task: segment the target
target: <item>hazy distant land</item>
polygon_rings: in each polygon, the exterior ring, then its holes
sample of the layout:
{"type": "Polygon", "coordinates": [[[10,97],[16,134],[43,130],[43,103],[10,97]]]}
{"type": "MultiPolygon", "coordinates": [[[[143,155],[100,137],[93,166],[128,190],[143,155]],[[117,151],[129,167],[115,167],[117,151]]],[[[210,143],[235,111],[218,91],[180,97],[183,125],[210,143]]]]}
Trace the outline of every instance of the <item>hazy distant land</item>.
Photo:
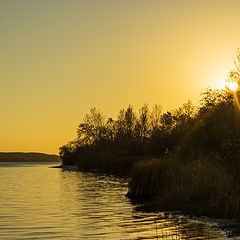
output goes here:
{"type": "Polygon", "coordinates": [[[39,153],[31,152],[27,153],[19,152],[0,152],[0,162],[60,162],[60,158],[58,155],[50,154],[39,153]]]}

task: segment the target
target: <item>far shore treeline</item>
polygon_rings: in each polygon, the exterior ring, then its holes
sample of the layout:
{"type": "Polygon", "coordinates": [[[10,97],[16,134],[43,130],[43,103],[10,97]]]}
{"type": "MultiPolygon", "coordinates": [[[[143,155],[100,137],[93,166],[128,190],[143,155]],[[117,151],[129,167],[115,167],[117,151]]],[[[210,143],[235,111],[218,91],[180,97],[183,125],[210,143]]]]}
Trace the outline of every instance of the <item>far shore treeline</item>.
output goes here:
{"type": "Polygon", "coordinates": [[[50,154],[39,153],[31,152],[27,153],[21,152],[0,152],[0,162],[60,162],[60,158],[58,155],[50,154]]]}
{"type": "MultiPolygon", "coordinates": [[[[163,113],[160,104],[149,107],[146,103],[136,112],[130,104],[126,109],[120,110],[117,119],[106,118],[101,111],[96,108],[92,108],[79,125],[77,131],[77,138],[60,148],[60,156],[64,165],[77,165],[80,170],[95,170],[131,176],[128,196],[133,197],[139,197],[154,196],[154,208],[158,209],[171,210],[198,211],[202,214],[240,219],[240,110],[239,106],[240,92],[239,87],[235,91],[228,89],[221,90],[205,89],[201,94],[201,99],[199,105],[195,106],[189,101],[177,109],[163,113]]],[[[234,82],[240,85],[240,55],[238,54],[234,70],[229,73],[228,82],[234,82]]]]}

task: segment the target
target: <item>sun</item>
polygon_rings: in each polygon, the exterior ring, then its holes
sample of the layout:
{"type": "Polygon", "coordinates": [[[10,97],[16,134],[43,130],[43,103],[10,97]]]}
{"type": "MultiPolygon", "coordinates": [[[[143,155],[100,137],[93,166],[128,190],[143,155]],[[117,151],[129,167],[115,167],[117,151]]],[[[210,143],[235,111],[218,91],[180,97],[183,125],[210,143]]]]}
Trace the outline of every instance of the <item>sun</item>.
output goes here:
{"type": "Polygon", "coordinates": [[[228,89],[230,89],[232,91],[236,91],[238,88],[238,84],[235,82],[227,82],[226,80],[225,84],[225,88],[228,89]]]}

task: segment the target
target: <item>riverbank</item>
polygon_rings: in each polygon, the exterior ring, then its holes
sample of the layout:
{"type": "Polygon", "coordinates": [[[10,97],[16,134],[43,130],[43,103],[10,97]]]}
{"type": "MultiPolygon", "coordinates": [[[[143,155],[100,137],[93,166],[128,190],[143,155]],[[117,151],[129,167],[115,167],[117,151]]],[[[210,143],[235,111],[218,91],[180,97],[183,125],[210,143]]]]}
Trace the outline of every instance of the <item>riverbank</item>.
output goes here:
{"type": "Polygon", "coordinates": [[[137,211],[149,213],[162,213],[166,216],[172,215],[181,216],[201,222],[205,222],[210,224],[216,228],[220,229],[225,232],[227,237],[234,238],[240,238],[240,223],[238,220],[228,219],[225,218],[224,215],[209,208],[206,204],[197,202],[190,205],[186,203],[176,204],[160,201],[156,199],[134,199],[131,203],[139,205],[134,209],[137,211]]]}
{"type": "Polygon", "coordinates": [[[74,156],[72,156],[72,160],[73,164],[68,164],[68,162],[62,164],[62,168],[66,170],[76,170],[90,172],[95,172],[114,175],[120,177],[129,178],[131,175],[135,164],[140,161],[149,159],[149,157],[137,156],[132,155],[114,158],[113,156],[104,155],[98,154],[100,155],[87,156],[86,158],[82,158],[81,161],[76,161],[80,158],[79,157],[78,155],[74,156]]]}
{"type": "Polygon", "coordinates": [[[103,165],[99,168],[82,168],[82,166],[72,165],[63,165],[61,169],[66,170],[93,172],[108,174],[129,179],[128,192],[126,196],[133,200],[147,199],[147,201],[143,201],[139,210],[146,211],[180,211],[183,213],[198,216],[207,216],[215,218],[230,219],[239,219],[239,192],[236,190],[238,186],[233,175],[221,164],[218,161],[204,157],[199,158],[193,161],[178,159],[176,155],[170,153],[161,158],[148,158],[126,157],[118,161],[112,161],[111,164],[107,164],[108,168],[104,168],[103,165]]]}
{"type": "MultiPolygon", "coordinates": [[[[209,207],[209,202],[204,200],[192,202],[186,201],[181,201],[178,199],[170,199],[162,196],[144,195],[131,195],[128,191],[127,197],[129,197],[133,205],[138,206],[134,209],[138,212],[143,212],[156,214],[160,212],[163,213],[166,217],[170,214],[176,214],[174,215],[184,216],[187,218],[199,221],[201,222],[204,221],[207,223],[213,223],[220,229],[226,232],[227,236],[232,237],[240,236],[240,225],[239,221],[228,219],[226,219],[226,212],[216,209],[209,207]]],[[[62,170],[68,170],[75,171],[79,168],[76,166],[62,166],[62,170]]],[[[97,173],[103,173],[103,172],[96,169],[93,171],[88,171],[97,173]]],[[[157,159],[146,160],[149,161],[155,162],[157,159]]],[[[155,169],[157,169],[155,165],[155,169]]]]}

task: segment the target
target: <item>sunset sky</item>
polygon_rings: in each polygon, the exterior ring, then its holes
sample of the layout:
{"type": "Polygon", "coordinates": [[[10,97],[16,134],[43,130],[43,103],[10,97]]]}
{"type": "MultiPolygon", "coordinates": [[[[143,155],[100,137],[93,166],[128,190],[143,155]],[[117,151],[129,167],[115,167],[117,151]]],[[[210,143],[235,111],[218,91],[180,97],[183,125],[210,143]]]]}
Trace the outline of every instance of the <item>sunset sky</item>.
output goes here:
{"type": "Polygon", "coordinates": [[[76,128],[91,107],[100,108],[106,116],[116,117],[119,110],[131,104],[136,109],[145,103],[151,104],[160,103],[164,110],[172,109],[180,106],[188,100],[197,103],[201,90],[206,87],[223,88],[226,75],[233,67],[233,60],[240,45],[240,33],[239,29],[240,17],[240,0],[75,0],[0,0],[0,84],[0,151],[34,151],[48,153],[58,153],[58,148],[76,137],[76,128]]]}

